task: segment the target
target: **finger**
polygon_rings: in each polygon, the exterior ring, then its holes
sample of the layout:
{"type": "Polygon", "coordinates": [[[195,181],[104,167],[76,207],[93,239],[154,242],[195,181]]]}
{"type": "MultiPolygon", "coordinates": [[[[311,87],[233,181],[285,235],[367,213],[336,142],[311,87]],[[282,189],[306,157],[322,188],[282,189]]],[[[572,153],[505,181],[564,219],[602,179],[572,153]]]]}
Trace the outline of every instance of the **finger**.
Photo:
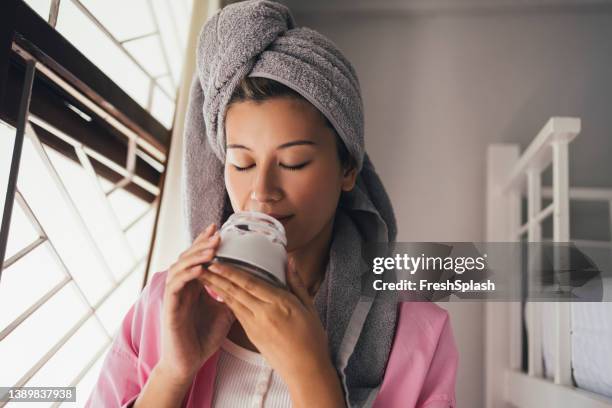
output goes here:
{"type": "MultiPolygon", "coordinates": [[[[202,276],[202,279],[208,284],[212,284],[220,288],[231,297],[235,299],[255,313],[266,303],[253,295],[248,291],[237,285],[224,277],[214,273],[207,273],[202,276]]],[[[212,266],[217,264],[213,264],[207,269],[210,271],[212,266]]]]}
{"type": "Polygon", "coordinates": [[[217,227],[215,223],[211,223],[207,228],[198,235],[192,244],[193,245],[194,245],[201,242],[206,240],[212,236],[216,231],[217,227]]]}
{"type": "Polygon", "coordinates": [[[198,279],[202,284],[209,296],[216,300],[218,302],[222,303],[224,302],[222,297],[220,296],[212,289],[206,283],[200,276],[198,279]]]}
{"type": "Polygon", "coordinates": [[[285,295],[285,291],[279,288],[273,286],[263,280],[244,270],[233,266],[222,263],[215,263],[207,268],[212,272],[226,279],[255,297],[265,302],[270,303],[274,302],[277,297],[285,295]]]}
{"type": "Polygon", "coordinates": [[[194,245],[182,254],[182,257],[186,257],[198,252],[202,252],[208,249],[215,249],[219,246],[220,242],[220,236],[215,233],[209,238],[194,245]]]}
{"type": "Polygon", "coordinates": [[[180,291],[185,284],[190,281],[197,278],[197,277],[205,272],[200,268],[193,268],[184,270],[172,277],[170,279],[165,286],[173,293],[175,291],[180,291]]]}
{"type": "Polygon", "coordinates": [[[175,275],[180,273],[180,271],[192,268],[211,261],[214,258],[215,254],[214,250],[210,249],[207,249],[199,253],[195,253],[180,259],[175,263],[171,269],[171,274],[175,275]]]}
{"type": "Polygon", "coordinates": [[[185,250],[180,254],[179,258],[186,256],[193,246],[197,245],[201,242],[207,240],[214,234],[216,225],[212,223],[200,233],[193,242],[190,247],[185,250]]]}
{"type": "Polygon", "coordinates": [[[169,296],[174,297],[179,297],[179,293],[185,286],[189,282],[195,279],[199,276],[204,273],[203,268],[194,268],[182,271],[174,276],[170,278],[166,285],[166,290],[169,296]]]}
{"type": "MultiPolygon", "coordinates": [[[[237,293],[242,290],[238,288],[230,282],[226,280],[223,283],[221,278],[214,279],[215,275],[210,273],[201,275],[201,278],[209,288],[213,290],[240,320],[247,318],[253,317],[255,314],[253,310],[242,301],[247,298],[242,294],[237,293]]],[[[260,301],[254,298],[250,300],[251,304],[255,301],[259,302],[260,301]]]]}
{"type": "Polygon", "coordinates": [[[304,306],[310,307],[313,303],[309,293],[302,279],[298,272],[293,259],[289,259],[288,263],[287,278],[288,283],[291,290],[298,298],[304,306]]]}

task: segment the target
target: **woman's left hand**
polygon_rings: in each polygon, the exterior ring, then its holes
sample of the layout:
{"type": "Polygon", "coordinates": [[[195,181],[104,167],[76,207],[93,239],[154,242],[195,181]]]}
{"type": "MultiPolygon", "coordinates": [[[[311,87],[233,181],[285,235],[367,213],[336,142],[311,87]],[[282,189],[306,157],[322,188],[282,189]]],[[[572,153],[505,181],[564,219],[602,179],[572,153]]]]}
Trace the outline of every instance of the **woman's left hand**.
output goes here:
{"type": "Polygon", "coordinates": [[[342,394],[336,372],[330,359],[327,335],[322,325],[313,301],[310,296],[292,261],[290,260],[287,273],[287,280],[291,291],[275,287],[261,279],[239,268],[227,264],[215,263],[208,268],[211,273],[205,273],[202,278],[211,289],[217,293],[232,311],[241,324],[248,337],[270,364],[287,384],[290,390],[296,390],[307,384],[312,384],[313,379],[319,378],[335,387],[342,394]]]}

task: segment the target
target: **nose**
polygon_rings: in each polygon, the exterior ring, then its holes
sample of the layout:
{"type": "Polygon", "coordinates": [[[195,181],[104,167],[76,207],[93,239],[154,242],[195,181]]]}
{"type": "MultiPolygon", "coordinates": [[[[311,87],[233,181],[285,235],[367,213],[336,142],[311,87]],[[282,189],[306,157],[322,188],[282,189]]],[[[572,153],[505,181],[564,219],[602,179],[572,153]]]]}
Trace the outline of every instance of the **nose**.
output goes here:
{"type": "Polygon", "coordinates": [[[278,184],[276,175],[274,169],[272,169],[268,166],[261,165],[255,167],[256,171],[256,175],[252,187],[250,199],[260,203],[267,203],[279,201],[283,195],[282,190],[278,184]]]}

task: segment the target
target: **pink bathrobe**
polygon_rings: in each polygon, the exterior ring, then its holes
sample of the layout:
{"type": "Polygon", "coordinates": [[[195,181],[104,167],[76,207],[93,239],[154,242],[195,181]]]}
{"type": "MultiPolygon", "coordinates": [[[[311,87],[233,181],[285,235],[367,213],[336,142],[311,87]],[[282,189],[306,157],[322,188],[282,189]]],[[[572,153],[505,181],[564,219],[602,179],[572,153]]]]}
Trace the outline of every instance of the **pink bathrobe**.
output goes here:
{"type": "MultiPolygon", "coordinates": [[[[373,406],[379,408],[403,407],[434,408],[455,408],[455,385],[458,356],[447,312],[433,303],[419,302],[401,302],[397,328],[383,382],[373,406]]],[[[162,302],[167,271],[156,273],[133,306],[128,311],[106,357],[96,385],[85,406],[95,408],[127,407],[136,399],[160,357],[160,343],[162,302]]],[[[192,385],[188,391],[182,407],[196,408],[211,408],[218,351],[206,361],[197,374],[192,385]]]]}

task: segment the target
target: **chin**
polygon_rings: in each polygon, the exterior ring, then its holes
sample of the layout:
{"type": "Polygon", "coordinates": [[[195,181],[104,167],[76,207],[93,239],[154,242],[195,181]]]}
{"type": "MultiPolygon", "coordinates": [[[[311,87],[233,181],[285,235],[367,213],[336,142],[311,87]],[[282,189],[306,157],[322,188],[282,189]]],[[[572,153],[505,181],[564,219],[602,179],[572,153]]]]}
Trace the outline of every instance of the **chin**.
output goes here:
{"type": "Polygon", "coordinates": [[[293,234],[289,232],[287,234],[287,252],[291,252],[296,250],[304,246],[308,241],[305,241],[303,235],[297,237],[293,236],[293,234]]]}

